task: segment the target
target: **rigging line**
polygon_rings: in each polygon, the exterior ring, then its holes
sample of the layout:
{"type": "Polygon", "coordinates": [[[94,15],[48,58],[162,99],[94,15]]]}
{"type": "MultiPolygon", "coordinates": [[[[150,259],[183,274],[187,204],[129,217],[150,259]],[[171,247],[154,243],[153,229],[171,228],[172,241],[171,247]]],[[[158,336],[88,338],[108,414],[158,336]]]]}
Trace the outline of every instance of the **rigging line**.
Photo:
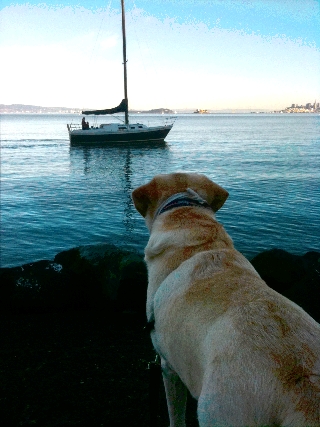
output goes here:
{"type": "MultiPolygon", "coordinates": [[[[157,80],[157,82],[160,78],[159,70],[155,62],[152,49],[150,49],[150,46],[148,42],[148,37],[145,37],[143,40],[146,45],[148,54],[150,59],[148,62],[151,64],[151,70],[154,77],[153,81],[154,80],[157,80]]],[[[136,26],[137,25],[133,25],[136,37],[137,42],[138,44],[144,70],[146,74],[146,76],[149,76],[148,70],[146,64],[144,60],[144,56],[142,53],[141,45],[140,44],[140,40],[137,33],[136,26]]],[[[137,19],[134,19],[132,12],[130,11],[131,16],[134,23],[137,23],[137,19]]],[[[132,0],[133,5],[135,9],[138,9],[136,5],[135,0],[132,0]]],[[[152,89],[152,84],[149,78],[149,83],[150,84],[152,89]]],[[[168,108],[167,105],[162,107],[167,108],[168,108]]],[[[167,99],[165,99],[166,105],[167,103],[167,99]]],[[[152,93],[152,90],[149,92],[152,93]]]]}
{"type": "MultiPolygon", "coordinates": [[[[137,21],[134,17],[134,16],[131,8],[130,12],[131,18],[134,25],[133,26],[134,31],[140,54],[142,61],[143,67],[146,74],[147,76],[147,68],[145,63],[143,53],[142,55],[142,50],[136,27],[137,21]]],[[[138,9],[134,1],[132,2],[135,9],[138,9]]],[[[149,47],[147,45],[147,47],[149,51],[149,47]]]]}
{"type": "Polygon", "coordinates": [[[110,0],[109,3],[109,4],[106,9],[105,13],[102,14],[102,18],[98,32],[95,40],[94,45],[89,62],[90,63],[91,63],[93,56],[94,52],[95,52],[98,41],[102,28],[103,23],[107,14],[107,12],[111,12],[110,11],[112,0],[110,0]]]}
{"type": "MultiPolygon", "coordinates": [[[[89,68],[93,60],[96,49],[102,28],[107,12],[110,12],[112,0],[110,0],[108,5],[104,13],[102,13],[102,19],[100,23],[99,29],[93,45],[93,49],[92,49],[90,57],[88,63],[89,61],[89,68]]],[[[85,110],[86,109],[84,105],[81,110],[85,110]]]]}

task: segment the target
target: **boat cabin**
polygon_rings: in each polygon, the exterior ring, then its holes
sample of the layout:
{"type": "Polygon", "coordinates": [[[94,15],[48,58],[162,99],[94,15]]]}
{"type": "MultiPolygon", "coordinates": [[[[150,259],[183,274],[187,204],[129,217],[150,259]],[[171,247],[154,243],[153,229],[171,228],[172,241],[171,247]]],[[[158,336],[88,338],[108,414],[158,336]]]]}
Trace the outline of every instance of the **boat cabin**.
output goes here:
{"type": "Polygon", "coordinates": [[[111,132],[132,131],[144,129],[147,129],[147,126],[138,123],[132,124],[126,124],[109,123],[107,124],[100,124],[100,129],[104,129],[111,132]]]}

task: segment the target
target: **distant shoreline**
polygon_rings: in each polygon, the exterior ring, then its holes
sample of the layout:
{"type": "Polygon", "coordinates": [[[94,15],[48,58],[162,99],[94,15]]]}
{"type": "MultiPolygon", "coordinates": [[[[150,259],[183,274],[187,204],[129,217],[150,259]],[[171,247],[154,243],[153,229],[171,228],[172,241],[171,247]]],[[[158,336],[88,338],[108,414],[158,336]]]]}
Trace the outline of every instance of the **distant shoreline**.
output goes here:
{"type": "MultiPolygon", "coordinates": [[[[10,105],[0,104],[0,113],[3,114],[71,114],[82,115],[82,109],[66,107],[46,107],[29,105],[19,104],[14,104],[10,105]]],[[[129,110],[129,113],[134,114],[175,114],[176,112],[170,109],[164,108],[157,108],[159,109],[143,110],[129,110]]]]}
{"type": "MultiPolygon", "coordinates": [[[[40,115],[51,114],[67,114],[82,115],[82,110],[77,108],[61,107],[45,107],[20,104],[14,104],[10,105],[0,104],[0,114],[6,115],[9,114],[36,114],[40,115]]],[[[216,110],[202,110],[206,113],[200,113],[195,115],[204,116],[214,114],[282,114],[320,114],[320,108],[312,109],[308,109],[300,107],[298,108],[287,107],[286,109],[280,110],[256,109],[231,109],[233,108],[216,110]]],[[[194,115],[194,109],[181,109],[173,110],[166,108],[156,108],[158,109],[144,110],[140,110],[134,109],[128,111],[131,114],[190,114],[194,115]]]]}
{"type": "MultiPolygon", "coordinates": [[[[139,112],[133,111],[129,111],[130,114],[135,116],[147,114],[160,115],[189,115],[195,117],[202,117],[216,115],[253,115],[286,115],[284,116],[300,114],[299,115],[309,116],[313,114],[318,115],[320,114],[320,112],[296,112],[292,113],[280,111],[260,111],[262,112],[254,111],[249,111],[233,110],[231,111],[214,111],[204,114],[195,114],[191,111],[180,111],[172,113],[151,113],[147,111],[139,112]]],[[[24,115],[28,116],[35,115],[33,116],[49,115],[53,116],[58,115],[65,115],[82,116],[81,113],[55,112],[6,112],[0,111],[0,116],[15,116],[24,115]]],[[[100,117],[106,117],[105,115],[100,117]]]]}

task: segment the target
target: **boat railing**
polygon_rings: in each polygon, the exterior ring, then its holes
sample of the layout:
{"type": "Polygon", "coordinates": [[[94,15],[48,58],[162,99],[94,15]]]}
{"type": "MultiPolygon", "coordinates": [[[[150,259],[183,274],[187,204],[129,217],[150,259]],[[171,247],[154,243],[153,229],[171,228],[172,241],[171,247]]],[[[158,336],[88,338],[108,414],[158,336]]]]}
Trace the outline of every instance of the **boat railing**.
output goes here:
{"type": "Polygon", "coordinates": [[[78,129],[82,129],[82,125],[81,124],[77,124],[73,123],[72,124],[68,124],[67,127],[69,131],[78,130],[78,129]]]}
{"type": "Polygon", "coordinates": [[[173,126],[173,125],[175,122],[177,118],[177,116],[168,116],[170,117],[166,117],[165,120],[164,125],[167,126],[173,126]]]}

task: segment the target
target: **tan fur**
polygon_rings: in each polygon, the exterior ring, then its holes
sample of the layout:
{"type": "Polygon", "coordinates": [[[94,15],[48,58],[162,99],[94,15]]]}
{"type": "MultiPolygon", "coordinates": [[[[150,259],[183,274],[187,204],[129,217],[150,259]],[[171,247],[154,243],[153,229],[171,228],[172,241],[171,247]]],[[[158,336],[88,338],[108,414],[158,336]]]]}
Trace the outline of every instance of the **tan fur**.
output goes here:
{"type": "Polygon", "coordinates": [[[320,426],[320,325],[299,307],[267,286],[249,262],[234,247],[231,239],[213,215],[224,203],[228,196],[228,192],[202,175],[181,173],[155,176],[149,183],[134,190],[133,199],[136,208],[145,218],[151,236],[145,251],[145,258],[148,268],[149,282],[147,296],[147,320],[155,320],[155,329],[152,335],[153,345],[161,357],[171,427],[185,427],[185,414],[186,387],[198,401],[198,418],[200,427],[250,427],[256,426],[313,427],[320,426]],[[172,195],[186,190],[190,187],[209,203],[213,210],[201,207],[181,207],[170,210],[154,218],[155,213],[162,202],[172,195]]]}

